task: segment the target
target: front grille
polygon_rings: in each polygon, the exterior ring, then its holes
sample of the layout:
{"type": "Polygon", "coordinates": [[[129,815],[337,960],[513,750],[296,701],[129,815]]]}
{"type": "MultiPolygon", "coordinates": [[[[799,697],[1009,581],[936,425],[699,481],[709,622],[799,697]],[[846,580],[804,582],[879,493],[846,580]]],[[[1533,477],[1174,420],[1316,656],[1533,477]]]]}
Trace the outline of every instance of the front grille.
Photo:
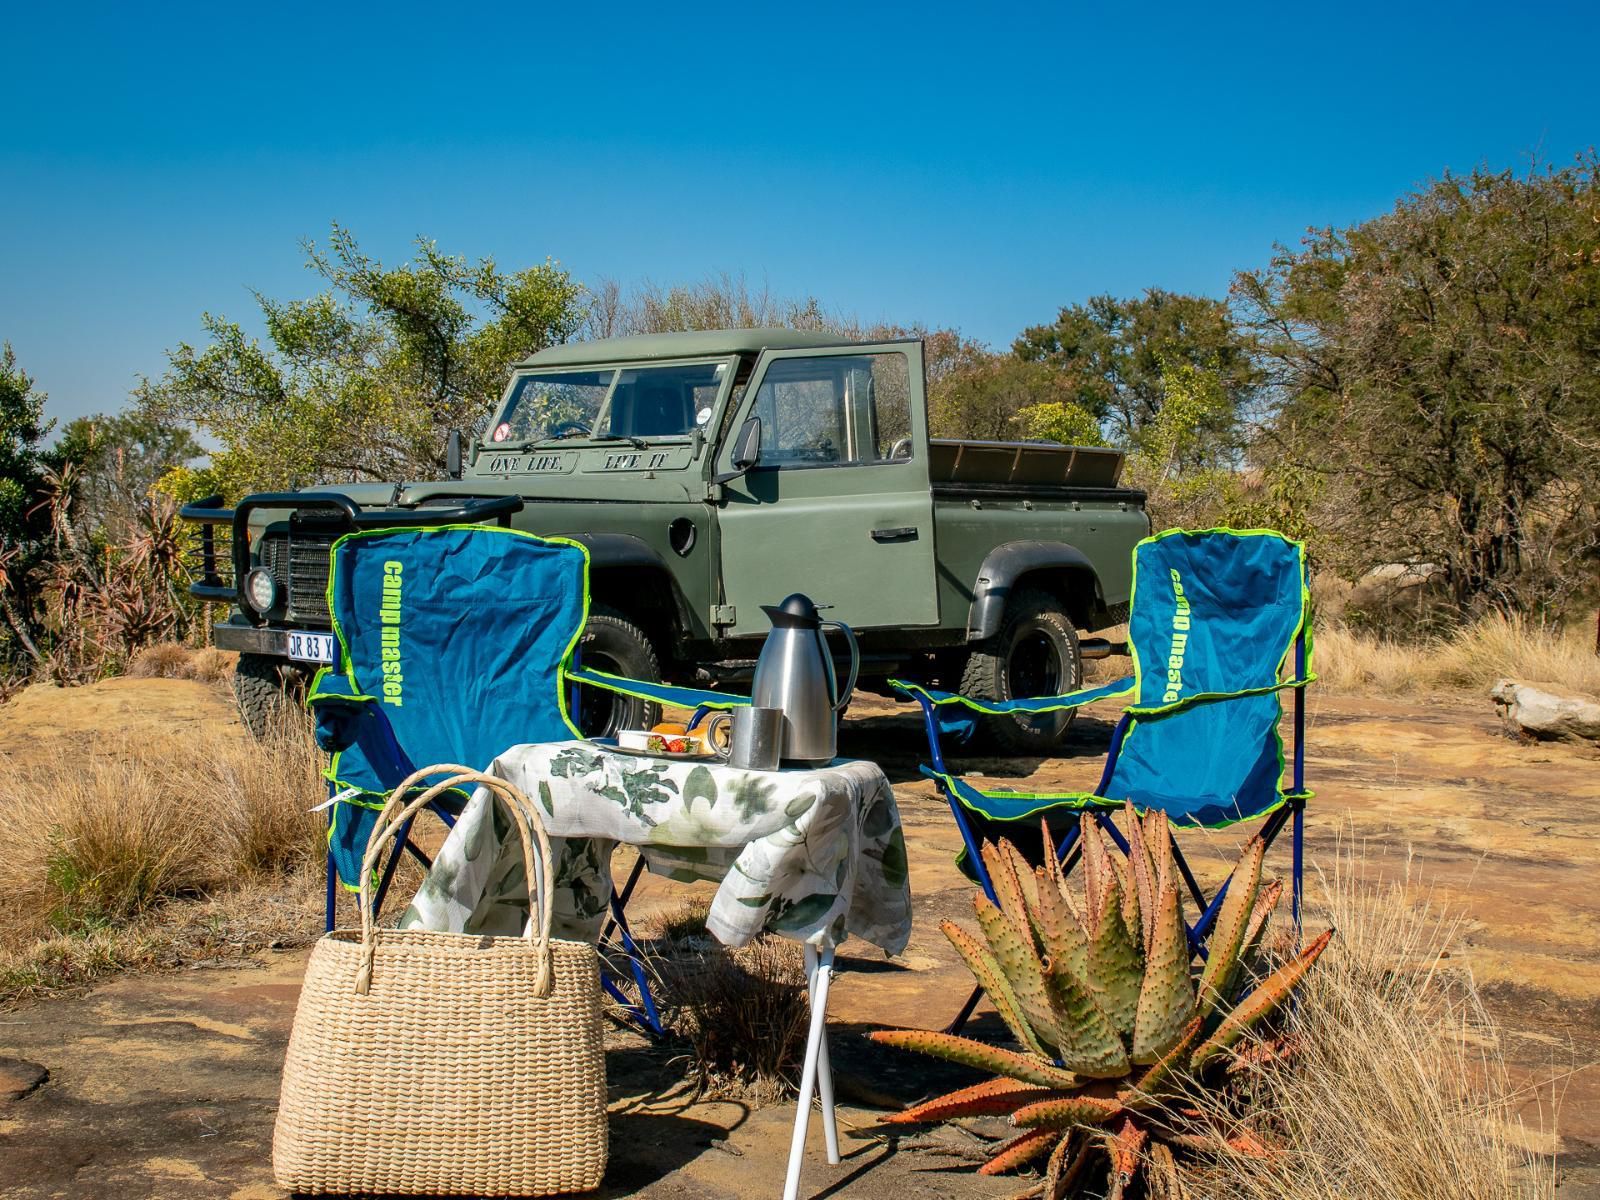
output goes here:
{"type": "Polygon", "coordinates": [[[327,600],[331,547],[337,535],[290,533],[287,550],[287,584],[289,599],[289,618],[296,621],[326,623],[329,619],[327,600]]]}
{"type": "Polygon", "coordinates": [[[287,619],[299,623],[328,624],[329,616],[326,594],[330,566],[331,546],[337,535],[293,531],[289,534],[271,534],[262,539],[258,552],[259,564],[269,571],[283,595],[288,597],[287,619]]]}

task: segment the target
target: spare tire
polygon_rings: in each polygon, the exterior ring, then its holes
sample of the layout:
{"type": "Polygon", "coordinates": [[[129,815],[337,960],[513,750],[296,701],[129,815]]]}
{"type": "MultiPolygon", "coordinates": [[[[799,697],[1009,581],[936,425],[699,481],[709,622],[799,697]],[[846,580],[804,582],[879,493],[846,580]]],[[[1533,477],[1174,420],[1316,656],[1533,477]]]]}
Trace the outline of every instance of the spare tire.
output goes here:
{"type": "MultiPolygon", "coordinates": [[[[1067,693],[1081,686],[1082,666],[1075,626],[1058,599],[1044,590],[1026,589],[1013,594],[1006,606],[999,632],[972,648],[963,671],[960,692],[975,698],[1003,700],[1067,693]]],[[[1035,717],[989,716],[982,721],[987,735],[1003,749],[1020,754],[1052,754],[1064,738],[1075,714],[1069,710],[1035,717]]]]}
{"type": "MultiPolygon", "coordinates": [[[[592,607],[580,643],[579,661],[581,666],[628,678],[651,682],[661,682],[661,671],[658,657],[647,635],[623,614],[613,609],[598,605],[592,607]]],[[[622,729],[649,729],[661,720],[661,707],[656,703],[592,687],[579,687],[579,707],[574,719],[586,737],[613,737],[622,729]]]]}

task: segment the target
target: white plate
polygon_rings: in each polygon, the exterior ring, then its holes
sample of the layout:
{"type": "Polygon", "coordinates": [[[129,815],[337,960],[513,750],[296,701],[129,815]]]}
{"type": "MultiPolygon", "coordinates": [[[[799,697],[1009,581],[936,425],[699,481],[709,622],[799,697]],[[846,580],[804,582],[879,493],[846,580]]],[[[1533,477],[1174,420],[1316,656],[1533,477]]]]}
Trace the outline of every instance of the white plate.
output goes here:
{"type": "Polygon", "coordinates": [[[332,664],[334,655],[334,637],[330,634],[314,633],[292,630],[288,632],[287,654],[289,658],[294,660],[332,664]]]}

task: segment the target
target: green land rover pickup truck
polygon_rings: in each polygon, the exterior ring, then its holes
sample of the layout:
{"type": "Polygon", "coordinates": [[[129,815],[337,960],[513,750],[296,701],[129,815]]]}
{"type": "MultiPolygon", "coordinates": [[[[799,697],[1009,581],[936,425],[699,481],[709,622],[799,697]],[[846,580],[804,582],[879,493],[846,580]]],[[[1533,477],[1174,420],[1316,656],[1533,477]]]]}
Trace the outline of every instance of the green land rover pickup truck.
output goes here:
{"type": "MultiPolygon", "coordinates": [[[[483,440],[451,437],[449,478],[415,483],[363,483],[249,496],[229,510],[215,497],[185,507],[200,540],[195,596],[232,605],[229,619],[213,628],[217,646],[241,652],[234,686],[245,722],[258,732],[287,694],[332,653],[326,594],[331,543],[350,529],[483,520],[582,541],[591,551],[593,609],[580,652],[585,664],[633,677],[735,688],[747,680],[770,622],[760,608],[802,591],[859,635],[864,687],[902,673],[994,699],[1066,691],[1079,680],[1082,660],[1121,649],[1077,634],[1122,621],[1130,591],[1130,550],[1149,530],[1142,492],[1118,486],[1123,456],[1102,448],[929,439],[921,341],[849,343],[824,335],[774,328],[627,337],[553,347],[518,365],[483,440]]],[[[579,719],[588,733],[640,726],[656,717],[649,705],[588,690],[579,719]]],[[[1061,737],[1068,717],[993,719],[989,732],[1010,750],[1045,751],[1061,737]]]]}

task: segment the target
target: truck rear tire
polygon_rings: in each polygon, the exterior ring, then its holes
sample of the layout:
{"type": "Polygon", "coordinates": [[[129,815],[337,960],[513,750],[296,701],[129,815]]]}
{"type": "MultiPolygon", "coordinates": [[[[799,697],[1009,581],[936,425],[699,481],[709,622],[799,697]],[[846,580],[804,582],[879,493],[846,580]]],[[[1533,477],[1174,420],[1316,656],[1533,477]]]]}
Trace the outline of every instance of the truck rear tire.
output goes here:
{"type": "MultiPolygon", "coordinates": [[[[1007,603],[999,633],[972,648],[962,675],[960,692],[975,698],[1005,700],[1070,692],[1080,686],[1082,666],[1075,626],[1058,599],[1044,591],[1028,589],[1017,592],[1007,603]]],[[[1062,743],[1073,718],[1073,712],[1067,711],[1033,717],[988,716],[983,719],[984,732],[1003,750],[1023,754],[1050,754],[1062,743]]]]}
{"type": "Polygon", "coordinates": [[[303,680],[299,673],[285,668],[283,660],[271,656],[249,653],[240,653],[231,684],[241,721],[255,738],[263,740],[282,730],[302,711],[299,694],[303,689],[303,680]]]}
{"type": "MultiPolygon", "coordinates": [[[[662,680],[659,660],[647,635],[624,615],[605,606],[593,606],[580,643],[580,666],[632,679],[654,682],[662,680]]],[[[661,720],[661,709],[658,704],[592,687],[581,687],[576,722],[586,737],[613,737],[622,729],[649,729],[661,720]]]]}

